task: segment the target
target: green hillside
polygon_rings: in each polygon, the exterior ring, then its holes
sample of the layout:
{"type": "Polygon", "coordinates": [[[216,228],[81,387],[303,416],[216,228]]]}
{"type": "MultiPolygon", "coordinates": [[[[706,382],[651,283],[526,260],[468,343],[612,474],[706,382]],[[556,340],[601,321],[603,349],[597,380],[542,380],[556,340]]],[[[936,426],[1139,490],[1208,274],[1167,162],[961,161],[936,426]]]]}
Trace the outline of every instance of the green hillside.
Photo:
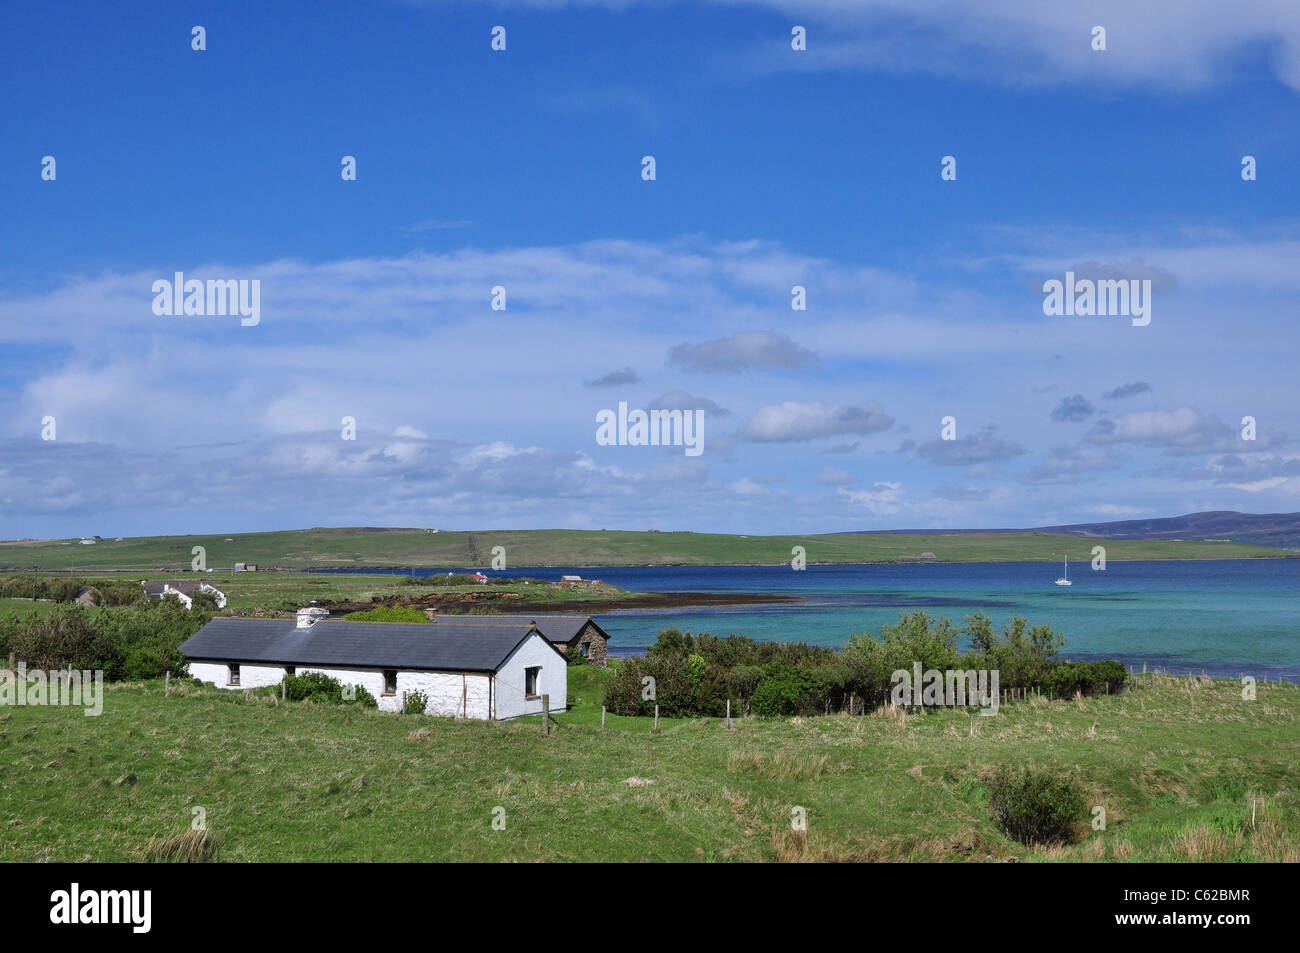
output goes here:
{"type": "Polygon", "coordinates": [[[282,532],[103,539],[89,546],[74,540],[0,542],[0,570],[61,569],[190,569],[192,547],[204,546],[208,568],[228,569],[236,562],[255,562],[262,569],[429,567],[490,567],[493,547],[504,546],[508,568],[561,566],[596,567],[647,565],[740,565],[788,563],[794,546],[804,546],[808,563],[918,562],[931,558],[943,562],[1059,561],[1065,555],[1076,561],[1091,559],[1093,546],[1104,543],[1109,560],[1240,558],[1287,556],[1277,549],[1223,542],[1155,540],[1104,540],[1042,532],[887,534],[831,534],[800,536],[746,536],[682,532],[546,530],[472,532],[434,532],[418,529],[317,528],[282,532]]]}

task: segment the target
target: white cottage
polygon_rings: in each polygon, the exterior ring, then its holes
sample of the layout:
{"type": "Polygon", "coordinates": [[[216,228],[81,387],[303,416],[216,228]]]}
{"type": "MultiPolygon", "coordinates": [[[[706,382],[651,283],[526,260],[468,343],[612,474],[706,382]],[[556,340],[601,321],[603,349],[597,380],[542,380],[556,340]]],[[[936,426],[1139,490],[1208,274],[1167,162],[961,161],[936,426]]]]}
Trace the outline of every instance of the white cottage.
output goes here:
{"type": "Polygon", "coordinates": [[[297,620],[215,618],[179,647],[194,678],[228,689],[254,688],[278,684],[285,675],[319,671],[347,684],[361,685],[377,698],[381,710],[401,711],[406,694],[420,690],[428,699],[426,713],[501,721],[542,711],[542,695],[548,695],[552,713],[567,709],[567,666],[565,658],[535,626],[460,626],[446,620],[423,624],[324,621],[325,611],[314,608],[299,610],[297,620]]]}
{"type": "Polygon", "coordinates": [[[175,596],[186,609],[192,609],[193,597],[196,592],[212,593],[217,609],[226,608],[227,599],[224,593],[205,581],[193,580],[158,581],[141,580],[142,587],[151,601],[161,601],[169,596],[175,596]]]}

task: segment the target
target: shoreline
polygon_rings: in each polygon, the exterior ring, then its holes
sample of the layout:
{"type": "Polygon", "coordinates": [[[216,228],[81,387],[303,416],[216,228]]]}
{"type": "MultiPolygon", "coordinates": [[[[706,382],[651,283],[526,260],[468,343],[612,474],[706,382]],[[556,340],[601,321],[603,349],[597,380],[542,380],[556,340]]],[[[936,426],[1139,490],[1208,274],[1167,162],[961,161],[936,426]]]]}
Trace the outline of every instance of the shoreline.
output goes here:
{"type": "MultiPolygon", "coordinates": [[[[430,594],[413,600],[400,600],[400,606],[420,609],[457,610],[492,608],[508,614],[567,614],[590,615],[626,609],[663,608],[688,608],[702,606],[797,604],[805,600],[800,596],[784,594],[685,592],[633,593],[625,598],[618,598],[524,602],[511,598],[478,599],[430,594]]],[[[378,604],[370,602],[320,600],[318,604],[333,614],[374,609],[378,604]]],[[[451,611],[439,617],[454,620],[460,612],[451,611]]]]}
{"type": "MultiPolygon", "coordinates": [[[[719,563],[636,563],[596,566],[551,564],[537,565],[519,565],[505,571],[576,569],[585,570],[736,568],[772,568],[789,567],[789,560],[775,563],[753,562],[719,563]]],[[[1059,559],[980,559],[962,560],[908,559],[829,562],[807,561],[807,567],[906,565],[971,565],[1056,564],[1059,559]]],[[[498,571],[483,567],[421,566],[394,566],[282,568],[258,569],[259,572],[398,574],[412,569],[430,572],[445,572],[498,571]]],[[[1286,552],[1275,555],[1260,555],[1197,557],[1173,557],[1138,559],[1107,556],[1107,563],[1132,562],[1170,562],[1259,561],[1300,559],[1300,552],[1286,552]]],[[[99,570],[105,572],[135,570],[99,570]]]]}

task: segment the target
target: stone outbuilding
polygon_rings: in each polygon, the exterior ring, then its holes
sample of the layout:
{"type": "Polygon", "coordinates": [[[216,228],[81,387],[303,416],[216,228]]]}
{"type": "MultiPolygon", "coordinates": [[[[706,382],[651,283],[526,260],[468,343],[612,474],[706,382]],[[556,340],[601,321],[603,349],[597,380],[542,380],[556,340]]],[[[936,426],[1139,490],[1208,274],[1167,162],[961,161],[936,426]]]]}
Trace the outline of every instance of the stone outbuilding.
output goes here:
{"type": "Polygon", "coordinates": [[[425,610],[429,618],[466,625],[492,626],[525,624],[535,626],[560,650],[577,649],[593,665],[603,668],[607,665],[607,642],[611,636],[591,617],[586,615],[541,613],[534,615],[519,613],[488,615],[438,615],[436,610],[425,610]]]}

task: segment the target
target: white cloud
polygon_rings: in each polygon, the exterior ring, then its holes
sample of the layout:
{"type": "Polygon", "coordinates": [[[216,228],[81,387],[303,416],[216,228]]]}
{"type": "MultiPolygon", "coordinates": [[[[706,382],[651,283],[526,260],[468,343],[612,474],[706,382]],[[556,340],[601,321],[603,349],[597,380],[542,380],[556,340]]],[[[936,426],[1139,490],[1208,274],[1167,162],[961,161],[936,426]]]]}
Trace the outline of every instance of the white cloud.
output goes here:
{"type": "Polygon", "coordinates": [[[752,441],[767,442],[805,441],[816,438],[847,434],[869,434],[887,429],[894,424],[893,418],[883,413],[879,405],[873,402],[863,406],[848,406],[816,401],[787,401],[782,403],[760,407],[742,431],[745,438],[752,441]]]}

